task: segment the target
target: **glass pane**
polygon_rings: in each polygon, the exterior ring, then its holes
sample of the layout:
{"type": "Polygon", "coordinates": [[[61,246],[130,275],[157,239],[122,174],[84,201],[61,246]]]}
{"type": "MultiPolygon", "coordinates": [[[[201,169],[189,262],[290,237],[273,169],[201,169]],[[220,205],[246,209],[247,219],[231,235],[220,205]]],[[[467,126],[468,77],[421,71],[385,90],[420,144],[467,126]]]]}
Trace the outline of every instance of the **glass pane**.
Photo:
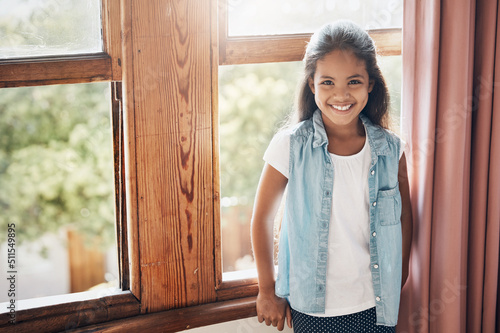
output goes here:
{"type": "Polygon", "coordinates": [[[101,15],[101,0],[95,0],[5,0],[0,0],[0,59],[56,55],[69,55],[101,52],[103,49],[101,15]]]}
{"type": "Polygon", "coordinates": [[[378,62],[389,90],[391,103],[390,110],[390,117],[391,123],[390,129],[394,132],[400,134],[400,126],[401,108],[402,102],[401,98],[402,92],[402,55],[397,56],[386,56],[378,58],[378,62]]]}
{"type": "Polygon", "coordinates": [[[284,118],[290,111],[293,105],[293,95],[302,70],[302,62],[223,66],[219,68],[220,151],[221,183],[221,212],[223,272],[239,271],[254,268],[250,239],[250,221],[256,189],[264,163],[262,157],[272,137],[284,122],[284,118]]]}
{"type": "MultiPolygon", "coordinates": [[[[115,237],[113,152],[110,122],[110,94],[109,83],[86,84],[0,89],[0,263],[1,271],[0,289],[9,290],[9,282],[5,276],[8,271],[16,271],[16,300],[86,291],[91,288],[118,287],[118,263],[115,237]],[[13,267],[6,254],[14,248],[15,260],[13,267]],[[7,238],[8,225],[14,225],[15,237],[7,238]]],[[[10,298],[7,292],[0,294],[0,302],[9,302],[10,298]]]]}
{"type": "MultiPolygon", "coordinates": [[[[255,194],[263,164],[262,157],[272,137],[283,124],[286,116],[293,106],[294,95],[302,70],[302,62],[292,63],[282,63],[224,66],[219,69],[220,149],[222,253],[224,279],[242,278],[256,275],[250,270],[255,267],[252,254],[250,239],[250,223],[255,194]]],[[[378,59],[391,94],[391,115],[393,119],[393,130],[398,132],[401,100],[401,56],[391,56],[378,59]]]]}
{"type": "Polygon", "coordinates": [[[324,24],[341,19],[350,19],[366,29],[372,29],[402,27],[403,0],[328,0],[310,1],[298,0],[278,1],[256,0],[228,0],[228,35],[233,36],[308,33],[313,32],[318,29],[324,24]]]}

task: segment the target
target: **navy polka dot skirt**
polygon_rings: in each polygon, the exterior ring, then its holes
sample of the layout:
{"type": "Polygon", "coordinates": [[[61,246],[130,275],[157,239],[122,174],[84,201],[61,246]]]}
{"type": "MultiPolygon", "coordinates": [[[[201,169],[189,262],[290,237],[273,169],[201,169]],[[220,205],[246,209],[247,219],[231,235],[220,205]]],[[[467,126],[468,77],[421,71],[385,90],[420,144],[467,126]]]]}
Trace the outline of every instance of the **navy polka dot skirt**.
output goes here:
{"type": "Polygon", "coordinates": [[[395,327],[376,325],[376,316],[375,307],[374,307],[367,310],[360,312],[347,315],[330,317],[319,317],[307,315],[292,309],[292,320],[293,328],[295,333],[356,333],[362,332],[379,333],[395,333],[395,327]]]}

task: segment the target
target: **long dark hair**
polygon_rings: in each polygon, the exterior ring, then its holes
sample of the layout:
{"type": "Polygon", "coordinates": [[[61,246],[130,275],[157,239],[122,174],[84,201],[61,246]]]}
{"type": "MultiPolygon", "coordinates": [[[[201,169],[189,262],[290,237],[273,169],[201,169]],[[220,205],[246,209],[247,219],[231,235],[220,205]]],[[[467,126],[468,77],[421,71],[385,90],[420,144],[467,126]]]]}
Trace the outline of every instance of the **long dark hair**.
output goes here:
{"type": "Polygon", "coordinates": [[[367,104],[362,112],[375,124],[379,125],[385,128],[389,127],[389,117],[388,113],[389,103],[389,96],[387,86],[377,63],[376,54],[376,49],[373,41],[367,32],[352,22],[348,21],[338,21],[324,26],[312,36],[310,41],[307,46],[305,55],[303,60],[304,64],[304,75],[298,89],[296,105],[290,123],[296,123],[311,118],[315,110],[318,108],[314,99],[314,95],[311,90],[308,83],[309,78],[313,78],[316,70],[317,61],[321,59],[334,50],[341,50],[352,51],[357,58],[364,61],[369,78],[374,81],[374,85],[369,97],[367,104]]]}

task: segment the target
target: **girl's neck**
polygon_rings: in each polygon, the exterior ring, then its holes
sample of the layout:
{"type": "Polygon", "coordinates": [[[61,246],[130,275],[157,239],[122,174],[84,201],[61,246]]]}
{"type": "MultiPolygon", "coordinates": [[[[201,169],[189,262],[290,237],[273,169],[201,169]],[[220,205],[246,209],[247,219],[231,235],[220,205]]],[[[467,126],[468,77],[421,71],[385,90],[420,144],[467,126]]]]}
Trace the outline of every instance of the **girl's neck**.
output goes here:
{"type": "Polygon", "coordinates": [[[338,140],[343,141],[358,137],[365,137],[365,131],[364,126],[360,118],[358,118],[350,124],[344,125],[339,125],[329,122],[324,124],[325,130],[329,139],[338,140]]]}
{"type": "Polygon", "coordinates": [[[332,124],[325,125],[325,129],[327,133],[329,143],[328,146],[328,151],[336,155],[345,156],[353,155],[361,151],[365,143],[366,136],[364,126],[360,118],[351,125],[340,126],[332,124]]]}

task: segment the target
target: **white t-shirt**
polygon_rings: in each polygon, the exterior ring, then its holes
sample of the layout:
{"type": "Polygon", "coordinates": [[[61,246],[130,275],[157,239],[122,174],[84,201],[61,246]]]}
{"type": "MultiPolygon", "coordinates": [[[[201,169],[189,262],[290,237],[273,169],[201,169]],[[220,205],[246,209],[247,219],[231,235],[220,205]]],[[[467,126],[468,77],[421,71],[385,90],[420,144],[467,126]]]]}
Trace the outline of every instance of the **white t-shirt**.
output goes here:
{"type": "MultiPolygon", "coordinates": [[[[371,152],[367,138],[361,151],[351,156],[342,156],[330,154],[334,168],[334,182],[332,194],[332,205],[329,232],[325,314],[309,314],[315,316],[339,316],[359,312],[375,306],[375,301],[370,266],[369,239],[370,235],[369,218],[369,200],[368,175],[371,159],[371,152]]],[[[275,135],[264,155],[264,160],[288,178],[289,173],[290,135],[286,130],[275,135]]]]}

